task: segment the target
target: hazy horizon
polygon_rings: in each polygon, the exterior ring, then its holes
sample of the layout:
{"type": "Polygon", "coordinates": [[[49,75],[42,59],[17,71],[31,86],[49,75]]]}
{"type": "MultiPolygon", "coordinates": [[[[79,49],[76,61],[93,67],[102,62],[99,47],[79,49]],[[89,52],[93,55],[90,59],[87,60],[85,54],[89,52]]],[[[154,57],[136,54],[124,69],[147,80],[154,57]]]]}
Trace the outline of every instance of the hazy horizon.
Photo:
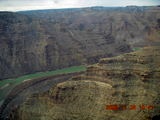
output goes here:
{"type": "Polygon", "coordinates": [[[121,0],[121,2],[118,1],[120,0],[88,0],[87,2],[84,0],[0,0],[0,11],[17,11],[34,10],[51,9],[55,9],[72,8],[76,8],[91,7],[95,6],[112,7],[122,7],[134,5],[137,6],[156,6],[160,4],[160,1],[158,0],[121,0]]]}

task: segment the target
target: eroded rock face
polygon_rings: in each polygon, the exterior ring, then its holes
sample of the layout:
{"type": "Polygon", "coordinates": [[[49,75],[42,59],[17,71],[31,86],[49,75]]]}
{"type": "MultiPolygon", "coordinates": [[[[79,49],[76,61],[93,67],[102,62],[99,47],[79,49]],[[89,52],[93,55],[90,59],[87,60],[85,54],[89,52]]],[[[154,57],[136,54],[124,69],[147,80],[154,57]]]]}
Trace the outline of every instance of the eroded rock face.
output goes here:
{"type": "Polygon", "coordinates": [[[159,20],[160,16],[159,7],[137,7],[115,8],[102,8],[97,7],[93,8],[77,9],[33,11],[15,13],[5,12],[0,12],[0,79],[8,78],[17,76],[38,71],[54,70],[54,69],[83,64],[89,63],[96,63],[101,58],[114,56],[118,55],[122,53],[130,52],[134,47],[139,47],[151,44],[155,40],[159,40],[160,37],[157,31],[159,30],[159,20]]]}
{"type": "Polygon", "coordinates": [[[47,92],[40,94],[35,94],[28,97],[26,101],[22,104],[8,113],[10,120],[34,120],[38,119],[51,120],[111,120],[150,120],[154,119],[159,116],[160,112],[160,93],[159,89],[160,69],[160,47],[147,47],[139,51],[122,55],[117,57],[101,59],[99,63],[88,67],[87,71],[84,73],[73,77],[68,81],[60,83],[53,87],[47,92]],[[117,110],[106,110],[106,105],[126,105],[127,109],[122,108],[117,110]],[[143,105],[148,106],[154,106],[154,109],[148,109],[148,107],[143,110],[139,107],[143,105]],[[130,110],[132,105],[136,105],[136,109],[130,110]]]}

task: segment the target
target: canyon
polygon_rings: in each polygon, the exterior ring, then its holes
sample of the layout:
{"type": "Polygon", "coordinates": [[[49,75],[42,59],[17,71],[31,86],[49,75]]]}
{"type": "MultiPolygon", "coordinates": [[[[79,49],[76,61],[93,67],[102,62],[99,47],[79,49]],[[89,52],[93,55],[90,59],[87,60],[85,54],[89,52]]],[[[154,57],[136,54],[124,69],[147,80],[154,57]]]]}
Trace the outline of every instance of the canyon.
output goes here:
{"type": "Polygon", "coordinates": [[[70,9],[44,10],[9,12],[0,12],[0,81],[6,81],[6,84],[1,83],[0,90],[7,91],[8,87],[12,87],[1,101],[0,110],[0,119],[3,120],[154,120],[160,118],[160,93],[159,89],[160,83],[160,25],[160,6],[140,7],[136,6],[118,7],[94,7],[70,9]],[[17,86],[12,86],[11,82],[7,84],[7,78],[11,78],[16,81],[16,78],[23,75],[28,75],[31,79],[24,79],[18,82],[17,86]],[[44,74],[39,77],[32,78],[33,74],[39,72],[37,75],[44,74]],[[57,73],[52,70],[60,69],[57,73]]]}

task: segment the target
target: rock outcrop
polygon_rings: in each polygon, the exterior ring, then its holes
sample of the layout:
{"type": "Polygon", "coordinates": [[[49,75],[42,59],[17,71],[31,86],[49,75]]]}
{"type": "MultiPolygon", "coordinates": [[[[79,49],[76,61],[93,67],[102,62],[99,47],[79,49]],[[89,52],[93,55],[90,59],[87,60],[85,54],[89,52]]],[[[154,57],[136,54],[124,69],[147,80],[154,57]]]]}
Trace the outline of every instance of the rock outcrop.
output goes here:
{"type": "Polygon", "coordinates": [[[13,110],[8,113],[9,120],[34,120],[38,119],[51,120],[150,120],[154,119],[160,115],[160,93],[159,89],[158,89],[160,85],[159,81],[160,77],[160,46],[155,46],[153,47],[146,47],[136,52],[128,53],[116,57],[108,58],[104,58],[99,61],[99,63],[89,66],[86,72],[78,75],[74,76],[67,81],[59,83],[50,88],[47,92],[38,94],[34,94],[27,97],[25,101],[20,105],[16,106],[13,110]],[[114,107],[114,109],[107,109],[111,105],[118,105],[118,109],[114,107]]]}
{"type": "Polygon", "coordinates": [[[124,53],[132,51],[132,49],[136,47],[140,47],[151,44],[160,37],[158,33],[159,29],[160,7],[134,7],[114,8],[92,7],[94,8],[75,9],[53,10],[31,11],[13,13],[11,12],[0,12],[0,79],[19,76],[20,75],[32,73],[39,71],[54,70],[54,69],[66,67],[75,65],[96,63],[101,58],[115,56],[124,53]]]}

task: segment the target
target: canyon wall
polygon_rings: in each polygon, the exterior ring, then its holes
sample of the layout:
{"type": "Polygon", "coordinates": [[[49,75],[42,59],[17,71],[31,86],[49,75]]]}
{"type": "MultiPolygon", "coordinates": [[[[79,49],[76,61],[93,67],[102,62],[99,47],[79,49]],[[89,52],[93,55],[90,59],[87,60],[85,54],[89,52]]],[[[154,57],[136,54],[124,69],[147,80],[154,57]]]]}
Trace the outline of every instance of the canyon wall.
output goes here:
{"type": "Polygon", "coordinates": [[[48,10],[31,11],[13,12],[0,12],[0,79],[15,77],[26,74],[33,73],[40,71],[54,70],[57,69],[76,65],[97,63],[100,58],[109,57],[115,56],[120,54],[129,52],[133,50],[138,47],[152,45],[154,41],[159,40],[160,36],[157,31],[160,27],[160,16],[159,7],[143,7],[129,6],[131,7],[117,8],[94,7],[90,8],[76,9],[48,10]]]}

